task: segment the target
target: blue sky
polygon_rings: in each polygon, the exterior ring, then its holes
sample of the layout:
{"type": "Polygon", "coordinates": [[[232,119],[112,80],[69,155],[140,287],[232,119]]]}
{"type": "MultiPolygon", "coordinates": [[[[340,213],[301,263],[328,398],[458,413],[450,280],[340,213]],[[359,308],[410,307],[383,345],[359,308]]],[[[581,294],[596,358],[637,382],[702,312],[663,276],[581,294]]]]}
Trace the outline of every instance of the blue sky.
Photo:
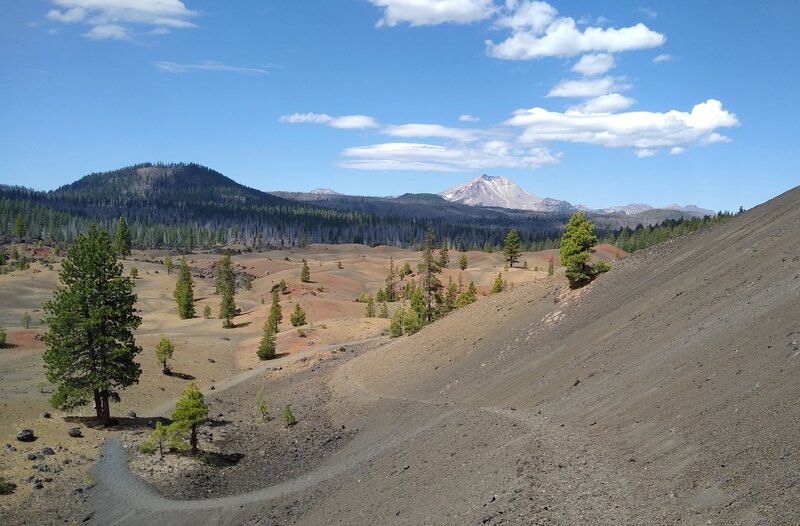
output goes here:
{"type": "Polygon", "coordinates": [[[751,207],[797,185],[800,75],[797,2],[612,1],[534,2],[523,0],[234,0],[5,0],[0,25],[0,182],[49,190],[90,173],[147,161],[202,163],[246,185],[265,190],[307,190],[324,186],[348,194],[377,195],[439,191],[484,174],[507,176],[535,194],[597,207],[634,202],[695,204],[716,209],[751,207]]]}

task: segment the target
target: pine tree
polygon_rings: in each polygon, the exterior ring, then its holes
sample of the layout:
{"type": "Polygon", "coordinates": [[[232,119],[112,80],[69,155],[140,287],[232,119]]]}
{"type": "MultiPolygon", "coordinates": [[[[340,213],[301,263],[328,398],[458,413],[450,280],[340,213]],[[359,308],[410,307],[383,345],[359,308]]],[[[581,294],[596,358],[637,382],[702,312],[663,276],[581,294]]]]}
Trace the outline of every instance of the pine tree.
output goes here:
{"type": "Polygon", "coordinates": [[[204,309],[203,310],[203,315],[204,319],[210,319],[211,317],[211,308],[209,305],[205,305],[204,309]]]}
{"type": "Polygon", "coordinates": [[[277,291],[273,293],[272,302],[270,310],[268,317],[268,323],[272,328],[274,333],[277,334],[279,325],[282,320],[282,310],[279,302],[280,300],[277,291]]]}
{"type": "Polygon", "coordinates": [[[185,257],[181,261],[177,283],[173,294],[177,304],[179,317],[182,319],[189,319],[194,317],[195,313],[193,287],[193,279],[185,257]]]}
{"type": "Polygon", "coordinates": [[[276,348],[275,333],[274,329],[269,321],[267,321],[264,326],[263,335],[257,351],[257,355],[260,360],[267,360],[275,358],[276,354],[276,348]]]}
{"type": "Polygon", "coordinates": [[[114,250],[116,254],[124,259],[127,256],[131,254],[131,235],[126,221],[124,217],[120,217],[117,223],[114,238],[114,250]]]}
{"type": "Polygon", "coordinates": [[[414,334],[420,330],[423,326],[422,319],[417,313],[417,312],[412,309],[405,312],[403,319],[403,332],[408,335],[414,334]]]}
{"type": "Polygon", "coordinates": [[[297,327],[301,326],[306,324],[306,317],[305,313],[301,307],[299,303],[296,303],[293,311],[290,317],[290,319],[292,326],[297,327]]]}
{"type": "Polygon", "coordinates": [[[141,350],[135,343],[133,332],[142,322],[135,309],[136,297],[131,279],[122,277],[122,265],[117,262],[107,232],[91,227],[87,233],[79,235],[63,261],[60,279],[64,287],[57,290],[54,299],[44,305],[48,330],[44,337],[46,348],[44,359],[48,380],[58,385],[50,400],[54,408],[69,410],[86,404],[93,398],[97,417],[108,422],[110,418],[110,401],[120,401],[118,390],[138,382],[141,369],[134,359],[141,350]]]}
{"type": "Polygon", "coordinates": [[[441,245],[438,263],[439,267],[443,269],[448,268],[449,264],[449,260],[448,243],[447,239],[444,239],[441,245]]]}
{"type": "Polygon", "coordinates": [[[6,345],[7,341],[7,333],[5,328],[1,325],[0,326],[0,347],[2,347],[6,345]]]}
{"type": "Polygon", "coordinates": [[[395,266],[393,261],[393,257],[390,257],[390,261],[389,272],[385,282],[385,301],[389,302],[393,302],[397,300],[396,279],[396,275],[395,266]]]}
{"type": "Polygon", "coordinates": [[[472,280],[467,290],[460,294],[457,301],[457,305],[459,308],[475,302],[477,299],[477,293],[476,288],[472,280]]]}
{"type": "Polygon", "coordinates": [[[405,313],[405,308],[399,307],[394,313],[390,321],[389,330],[389,334],[391,338],[395,338],[401,336],[403,333],[403,324],[405,313]]]}
{"type": "Polygon", "coordinates": [[[508,263],[509,267],[514,267],[514,263],[518,262],[520,255],[522,251],[520,238],[516,229],[511,229],[506,236],[504,242],[504,247],[503,251],[505,259],[508,263]]]}
{"type": "Polygon", "coordinates": [[[457,306],[458,290],[458,286],[453,280],[450,276],[448,280],[448,285],[446,289],[446,294],[444,300],[443,311],[448,312],[454,310],[457,306]]]}
{"type": "Polygon", "coordinates": [[[555,271],[554,264],[554,257],[550,255],[548,263],[548,268],[547,272],[548,276],[553,276],[555,271]]]}
{"type": "Polygon", "coordinates": [[[410,304],[410,311],[415,312],[420,319],[424,319],[427,312],[424,290],[420,286],[415,286],[411,292],[409,300],[410,304]]]}
{"type": "Polygon", "coordinates": [[[155,353],[157,361],[162,367],[163,374],[168,375],[170,374],[170,369],[167,364],[168,360],[172,358],[174,351],[174,347],[171,341],[166,337],[162,337],[155,349],[155,353]]]}
{"type": "Polygon", "coordinates": [[[164,266],[168,276],[169,274],[170,276],[173,266],[172,258],[171,254],[167,253],[164,258],[163,261],[164,266]]]}
{"type": "Polygon", "coordinates": [[[23,216],[20,211],[16,216],[13,229],[13,233],[15,237],[19,240],[25,235],[26,231],[26,227],[23,216]]]}
{"type": "Polygon", "coordinates": [[[217,272],[216,283],[217,289],[221,295],[219,318],[223,319],[223,328],[233,328],[232,320],[236,314],[236,306],[234,298],[236,284],[229,251],[226,250],[217,267],[217,272]]]}
{"type": "Polygon", "coordinates": [[[459,269],[463,271],[467,269],[468,265],[468,259],[466,254],[462,254],[459,259],[459,269]]]}
{"type": "Polygon", "coordinates": [[[434,302],[435,298],[442,286],[437,276],[441,271],[439,263],[434,255],[435,245],[435,240],[433,230],[429,227],[426,232],[425,245],[423,251],[421,265],[421,280],[426,299],[426,311],[424,318],[428,323],[434,320],[434,302]]]}
{"type": "Polygon", "coordinates": [[[281,420],[286,428],[294,426],[297,422],[297,421],[289,405],[286,405],[283,410],[281,417],[281,420]]]}
{"type": "Polygon", "coordinates": [[[399,276],[402,281],[406,276],[407,276],[411,275],[412,271],[410,265],[408,261],[405,261],[399,272],[399,276]]]}
{"type": "Polygon", "coordinates": [[[133,279],[138,279],[138,269],[136,266],[132,266],[130,269],[130,277],[133,279]]]}
{"type": "Polygon", "coordinates": [[[193,454],[198,451],[197,430],[197,425],[205,420],[208,416],[209,409],[205,403],[203,395],[194,383],[190,383],[184,391],[176,404],[176,408],[171,417],[174,422],[169,426],[176,432],[183,433],[190,431],[190,447],[193,454]]]}
{"type": "Polygon", "coordinates": [[[301,282],[305,283],[309,283],[310,281],[310,270],[308,265],[306,259],[302,259],[302,265],[301,274],[300,279],[301,277],[301,282]]]}
{"type": "Polygon", "coordinates": [[[567,225],[566,230],[561,239],[560,258],[561,262],[566,268],[566,274],[571,288],[576,288],[586,284],[594,277],[595,273],[590,262],[591,255],[594,251],[593,247],[597,242],[593,223],[585,217],[584,212],[577,212],[572,216],[567,225]]]}
{"type": "Polygon", "coordinates": [[[502,273],[499,272],[494,282],[490,291],[491,294],[495,294],[503,291],[505,287],[505,283],[502,277],[502,273]]]}
{"type": "Polygon", "coordinates": [[[375,301],[371,293],[367,298],[365,310],[365,316],[368,318],[375,318],[375,301]]]}
{"type": "Polygon", "coordinates": [[[389,318],[388,306],[386,302],[381,302],[378,316],[381,318],[385,319],[389,318]]]}

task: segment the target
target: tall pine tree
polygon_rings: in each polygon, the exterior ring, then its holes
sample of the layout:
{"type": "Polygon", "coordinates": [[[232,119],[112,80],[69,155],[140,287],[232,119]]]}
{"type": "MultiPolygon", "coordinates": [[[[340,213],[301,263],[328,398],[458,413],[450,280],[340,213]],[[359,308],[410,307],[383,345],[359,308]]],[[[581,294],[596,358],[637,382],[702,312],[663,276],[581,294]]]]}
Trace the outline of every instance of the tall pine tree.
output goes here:
{"type": "Polygon", "coordinates": [[[91,227],[86,235],[79,235],[63,261],[60,279],[64,287],[57,290],[54,299],[44,305],[48,330],[44,337],[46,348],[44,360],[48,380],[58,385],[50,400],[53,407],[67,411],[84,405],[93,399],[97,417],[108,422],[110,418],[110,401],[120,401],[119,390],[138,382],[141,369],[134,359],[142,350],[135,343],[133,332],[142,323],[135,308],[136,298],[132,280],[122,277],[122,265],[117,262],[107,232],[91,227]]]}
{"type": "Polygon", "coordinates": [[[503,251],[505,259],[508,263],[513,269],[514,263],[518,262],[522,251],[520,238],[516,229],[511,229],[506,236],[504,242],[504,247],[503,251]]]}
{"type": "Polygon", "coordinates": [[[189,319],[194,317],[195,313],[193,289],[193,280],[185,256],[181,261],[176,287],[174,291],[174,297],[177,304],[179,317],[182,319],[189,319]]]}
{"type": "Polygon", "coordinates": [[[426,304],[425,321],[430,322],[434,320],[434,304],[442,286],[440,281],[437,276],[441,271],[440,262],[435,256],[435,239],[433,231],[429,226],[426,232],[425,244],[423,251],[420,272],[421,281],[426,300],[426,304]]]}
{"type": "Polygon", "coordinates": [[[234,298],[236,290],[235,275],[233,270],[229,251],[226,250],[217,267],[216,287],[221,296],[219,318],[223,319],[223,328],[232,328],[233,324],[232,320],[236,314],[236,306],[234,298]]]}
{"type": "Polygon", "coordinates": [[[126,221],[124,217],[120,217],[117,223],[114,236],[114,250],[116,254],[124,259],[127,256],[131,254],[131,235],[126,221]]]}

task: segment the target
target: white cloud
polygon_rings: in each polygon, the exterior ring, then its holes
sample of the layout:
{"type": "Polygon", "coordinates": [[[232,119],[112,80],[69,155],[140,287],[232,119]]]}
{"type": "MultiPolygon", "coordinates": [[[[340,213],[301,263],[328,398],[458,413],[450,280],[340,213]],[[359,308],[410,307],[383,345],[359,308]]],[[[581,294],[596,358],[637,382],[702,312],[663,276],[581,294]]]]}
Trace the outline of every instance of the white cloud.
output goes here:
{"type": "Polygon", "coordinates": [[[589,54],[582,56],[580,60],[573,66],[572,71],[579,73],[585,76],[591,76],[603,74],[615,67],[615,60],[612,54],[601,53],[589,54]]]}
{"type": "Polygon", "coordinates": [[[653,63],[659,63],[668,62],[674,60],[674,56],[667,54],[659,54],[653,59],[653,63]]]}
{"type": "Polygon", "coordinates": [[[509,28],[513,30],[523,30],[532,32],[536,34],[543,32],[550,24],[555,19],[558,12],[554,7],[547,3],[542,1],[525,1],[520,3],[516,2],[507,2],[507,8],[514,11],[511,14],[500,18],[495,23],[498,27],[509,28]]]}
{"type": "Polygon", "coordinates": [[[685,148],[676,146],[676,147],[671,148],[670,152],[670,155],[677,155],[683,153],[685,150],[685,148]]]}
{"type": "Polygon", "coordinates": [[[628,108],[634,104],[635,100],[617,93],[612,93],[590,99],[582,104],[577,106],[571,107],[570,111],[588,114],[598,114],[613,113],[628,108]]]}
{"type": "Polygon", "coordinates": [[[657,151],[652,149],[648,149],[644,148],[645,149],[641,149],[635,150],[635,154],[637,158],[645,158],[655,156],[657,153],[657,151]]]}
{"type": "Polygon", "coordinates": [[[459,116],[458,120],[462,122],[479,122],[481,118],[468,114],[463,114],[459,116]]]}
{"type": "Polygon", "coordinates": [[[423,138],[428,137],[450,139],[463,142],[468,142],[476,140],[482,133],[480,130],[460,128],[452,128],[443,126],[436,124],[406,124],[402,125],[393,125],[385,127],[381,132],[386,135],[404,138],[423,138]]]}
{"type": "Polygon", "coordinates": [[[375,128],[379,126],[377,122],[373,117],[362,115],[349,115],[337,117],[333,117],[327,114],[305,113],[296,113],[280,117],[279,121],[284,123],[295,124],[311,123],[314,124],[324,124],[334,128],[345,129],[358,129],[375,128]]]}
{"type": "Polygon", "coordinates": [[[523,128],[519,142],[539,145],[546,142],[559,141],[593,144],[608,147],[632,148],[638,150],[655,150],[661,148],[685,148],[692,145],[704,145],[730,140],[716,131],[716,129],[737,126],[739,122],[736,115],[723,109],[719,101],[711,99],[705,102],[695,105],[691,112],[669,111],[664,113],[648,112],[634,112],[603,114],[585,114],[577,112],[558,113],[541,108],[518,110],[506,124],[523,128]]]}
{"type": "Polygon", "coordinates": [[[349,148],[343,151],[341,155],[354,159],[343,161],[338,165],[347,168],[369,170],[400,170],[454,172],[477,171],[492,168],[512,168],[535,169],[547,164],[559,163],[559,156],[551,154],[547,148],[537,147],[523,147],[511,145],[503,141],[489,141],[477,147],[454,147],[420,143],[387,143],[349,148]]]}
{"type": "Polygon", "coordinates": [[[640,7],[634,10],[636,11],[634,12],[642,14],[652,19],[656,19],[658,16],[658,12],[651,8],[647,7],[640,7]]]}
{"type": "Polygon", "coordinates": [[[619,91],[623,91],[630,88],[629,84],[622,83],[625,77],[617,78],[608,76],[602,78],[575,80],[563,80],[551,89],[546,97],[596,97],[619,91]]]}
{"type": "Polygon", "coordinates": [[[253,75],[260,75],[269,73],[268,67],[245,67],[228,65],[217,62],[205,62],[194,64],[182,64],[164,61],[156,61],[154,66],[163,71],[171,73],[211,72],[228,72],[253,75]]]}
{"type": "Polygon", "coordinates": [[[433,25],[444,23],[469,23],[488,18],[494,14],[496,8],[492,0],[369,0],[372,4],[384,9],[384,17],[377,23],[377,27],[386,26],[395,26],[402,23],[407,23],[412,26],[433,25]]]}
{"type": "Polygon", "coordinates": [[[198,14],[188,9],[181,0],[50,0],[57,8],[47,12],[47,19],[62,23],[82,23],[91,27],[83,36],[95,39],[123,39],[131,37],[133,26],[151,26],[150,34],[163,34],[170,29],[192,28],[197,26],[189,20],[198,14]]]}
{"type": "Polygon", "coordinates": [[[92,39],[109,39],[124,40],[130,37],[127,31],[124,27],[114,24],[94,25],[90,30],[83,34],[85,36],[92,39]]]}
{"type": "Polygon", "coordinates": [[[588,27],[582,30],[578,28],[574,19],[567,17],[558,17],[555,9],[547,3],[526,1],[508,3],[509,8],[514,10],[512,14],[498,20],[497,25],[510,28],[513,32],[507,39],[499,43],[487,41],[487,53],[493,57],[511,60],[537,59],[545,57],[566,57],[588,52],[602,52],[611,53],[658,47],[665,43],[665,37],[640,23],[630,27],[616,28],[588,27]]]}

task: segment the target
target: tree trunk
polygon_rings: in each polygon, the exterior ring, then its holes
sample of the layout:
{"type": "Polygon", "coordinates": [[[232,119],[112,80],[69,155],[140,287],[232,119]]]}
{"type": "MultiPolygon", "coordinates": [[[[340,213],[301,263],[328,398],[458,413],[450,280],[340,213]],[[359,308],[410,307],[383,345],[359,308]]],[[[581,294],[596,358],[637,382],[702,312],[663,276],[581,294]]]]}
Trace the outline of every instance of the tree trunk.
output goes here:
{"type": "Polygon", "coordinates": [[[99,420],[103,418],[103,407],[101,395],[99,390],[96,389],[93,391],[95,403],[96,416],[99,420]]]}
{"type": "Polygon", "coordinates": [[[197,424],[195,423],[196,424],[192,424],[191,430],[190,441],[191,449],[191,453],[194,454],[197,452],[197,424]]]}
{"type": "Polygon", "coordinates": [[[104,422],[110,421],[109,393],[106,391],[101,391],[101,395],[103,412],[101,417],[104,422]]]}

